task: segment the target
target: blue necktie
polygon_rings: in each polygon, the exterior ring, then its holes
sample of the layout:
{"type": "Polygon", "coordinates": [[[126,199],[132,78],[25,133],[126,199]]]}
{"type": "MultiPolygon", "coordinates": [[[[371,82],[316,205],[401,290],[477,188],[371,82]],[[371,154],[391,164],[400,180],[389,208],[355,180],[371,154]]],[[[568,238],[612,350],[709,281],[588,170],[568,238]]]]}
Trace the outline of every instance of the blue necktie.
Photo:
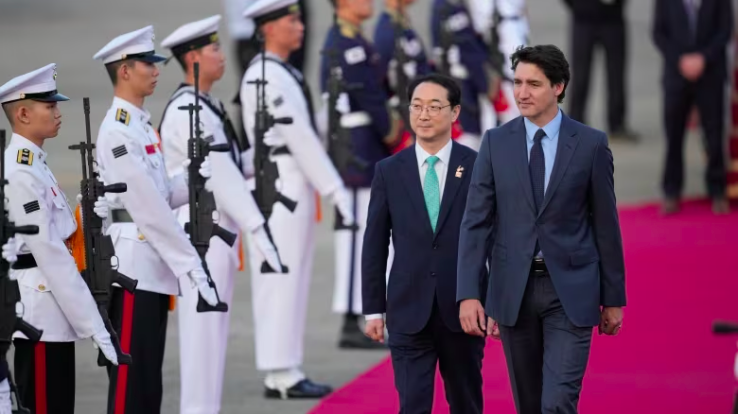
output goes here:
{"type": "MultiPolygon", "coordinates": [[[[534,137],[534,144],[530,151],[530,157],[529,164],[531,184],[537,213],[539,213],[544,198],[545,190],[545,170],[546,172],[544,152],[542,146],[542,138],[546,135],[543,129],[538,129],[534,137]]],[[[535,256],[540,251],[539,244],[537,240],[535,248],[535,256]]]]}

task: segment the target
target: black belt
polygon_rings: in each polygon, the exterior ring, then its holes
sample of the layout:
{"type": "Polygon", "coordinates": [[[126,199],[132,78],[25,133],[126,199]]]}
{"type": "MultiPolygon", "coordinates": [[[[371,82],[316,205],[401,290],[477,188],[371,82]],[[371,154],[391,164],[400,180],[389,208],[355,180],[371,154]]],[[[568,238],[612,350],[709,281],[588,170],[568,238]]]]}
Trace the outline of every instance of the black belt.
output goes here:
{"type": "Polygon", "coordinates": [[[290,155],[291,153],[288,147],[284,145],[283,146],[275,147],[271,152],[272,155],[290,155]]]}
{"type": "Polygon", "coordinates": [[[17,261],[12,264],[11,268],[15,270],[20,270],[25,269],[36,268],[37,264],[35,259],[32,254],[28,253],[29,254],[22,254],[17,256],[17,261]]]}
{"type": "Polygon", "coordinates": [[[545,262],[544,258],[535,258],[532,260],[532,264],[530,269],[530,273],[533,274],[540,275],[544,275],[549,274],[549,272],[545,262]]]}
{"type": "Polygon", "coordinates": [[[134,221],[133,219],[127,211],[122,209],[115,209],[111,211],[111,218],[113,223],[133,223],[134,221]]]}

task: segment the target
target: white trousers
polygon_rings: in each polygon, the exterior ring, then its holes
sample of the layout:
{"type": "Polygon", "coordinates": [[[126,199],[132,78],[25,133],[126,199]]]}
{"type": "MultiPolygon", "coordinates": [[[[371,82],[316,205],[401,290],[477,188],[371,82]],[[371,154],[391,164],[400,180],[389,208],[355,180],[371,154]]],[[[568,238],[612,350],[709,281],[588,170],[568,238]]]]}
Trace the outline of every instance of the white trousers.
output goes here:
{"type": "Polygon", "coordinates": [[[226,302],[231,309],[227,312],[215,312],[197,313],[196,308],[199,293],[187,277],[180,278],[181,296],[177,304],[178,314],[180,352],[181,384],[180,414],[219,414],[221,403],[225,363],[234,284],[234,276],[238,267],[238,240],[232,248],[219,239],[212,238],[205,258],[212,278],[216,284],[221,301],[226,302]]]}
{"type": "Polygon", "coordinates": [[[289,156],[277,156],[276,160],[280,176],[280,184],[279,188],[284,195],[297,202],[296,210],[292,213],[281,204],[275,204],[268,222],[272,237],[283,264],[289,268],[289,273],[261,273],[260,269],[264,259],[263,255],[256,249],[248,236],[247,240],[252,281],[252,301],[254,318],[257,370],[266,371],[289,369],[299,367],[303,361],[304,337],[309,290],[315,244],[314,236],[316,223],[316,210],[314,189],[305,179],[294,160],[289,156]]]}
{"type": "MultiPolygon", "coordinates": [[[[335,231],[335,282],[332,308],[335,313],[344,314],[351,313],[357,315],[362,315],[361,262],[364,235],[367,219],[370,196],[370,188],[346,188],[352,194],[354,212],[359,228],[353,235],[351,230],[343,230],[335,231]],[[354,237],[354,259],[352,254],[353,250],[352,243],[354,237]]],[[[393,246],[389,239],[389,252],[386,270],[386,282],[389,275],[394,255],[393,246]]]]}

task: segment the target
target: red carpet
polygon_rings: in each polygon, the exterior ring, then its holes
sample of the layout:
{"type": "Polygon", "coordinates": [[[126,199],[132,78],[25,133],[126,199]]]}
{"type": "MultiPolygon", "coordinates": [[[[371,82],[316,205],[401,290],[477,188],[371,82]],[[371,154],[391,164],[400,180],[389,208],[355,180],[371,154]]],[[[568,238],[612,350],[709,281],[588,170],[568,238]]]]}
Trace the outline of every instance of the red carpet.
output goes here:
{"type": "MultiPolygon", "coordinates": [[[[738,229],[737,212],[727,216],[713,216],[707,202],[693,202],[685,205],[681,214],[667,218],[660,217],[656,206],[620,209],[627,268],[628,305],[625,309],[625,322],[622,332],[616,337],[595,336],[579,409],[583,413],[615,414],[662,413],[730,413],[737,384],[733,373],[737,336],[715,336],[710,331],[714,319],[738,320],[738,229]]],[[[399,413],[390,360],[386,359],[324,400],[312,410],[312,414],[364,414],[399,413]]],[[[487,346],[483,372],[486,413],[515,413],[503,352],[499,343],[490,341],[487,346]]],[[[449,413],[441,381],[438,377],[434,414],[449,413]]]]}

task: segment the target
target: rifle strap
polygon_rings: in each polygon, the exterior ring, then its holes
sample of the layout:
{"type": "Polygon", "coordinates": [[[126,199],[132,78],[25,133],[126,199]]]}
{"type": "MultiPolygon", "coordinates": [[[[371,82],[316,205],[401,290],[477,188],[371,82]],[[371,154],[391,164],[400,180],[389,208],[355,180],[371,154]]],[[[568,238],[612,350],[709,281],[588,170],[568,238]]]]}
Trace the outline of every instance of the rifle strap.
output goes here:
{"type": "MultiPolygon", "coordinates": [[[[246,142],[246,148],[243,148],[229,117],[221,101],[218,108],[208,97],[201,95],[199,102],[206,106],[219,117],[223,125],[225,135],[231,151],[230,151],[232,159],[240,170],[242,170],[242,166],[241,153],[249,149],[249,144],[246,142]]],[[[181,83],[171,97],[164,110],[163,115],[158,131],[161,135],[161,126],[167,113],[167,111],[172,102],[186,93],[194,96],[194,90],[192,86],[184,83],[181,83]]]]}
{"type": "MultiPolygon", "coordinates": [[[[314,108],[313,106],[312,95],[310,89],[301,73],[295,68],[288,63],[267,55],[264,58],[269,61],[275,62],[281,66],[294,78],[301,88],[308,107],[309,116],[311,125],[314,132],[318,134],[318,129],[316,125],[314,108]]],[[[260,61],[259,57],[253,60],[250,66],[259,62],[260,61]]]]}

